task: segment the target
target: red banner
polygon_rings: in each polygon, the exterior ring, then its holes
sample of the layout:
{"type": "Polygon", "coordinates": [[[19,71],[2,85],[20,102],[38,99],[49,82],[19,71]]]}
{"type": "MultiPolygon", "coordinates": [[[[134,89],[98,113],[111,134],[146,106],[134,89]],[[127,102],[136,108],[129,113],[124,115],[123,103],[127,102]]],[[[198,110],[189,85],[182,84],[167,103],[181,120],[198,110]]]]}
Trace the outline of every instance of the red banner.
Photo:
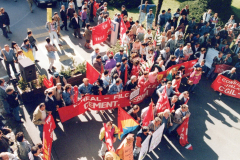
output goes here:
{"type": "Polygon", "coordinates": [[[47,87],[45,88],[50,88],[54,86],[53,83],[53,81],[50,81],[53,79],[49,80],[46,78],[44,78],[43,80],[43,84],[47,87]]]}
{"type": "Polygon", "coordinates": [[[151,120],[152,121],[154,119],[153,108],[153,102],[151,102],[151,105],[150,103],[148,111],[142,122],[142,126],[148,126],[151,120]]]}
{"type": "Polygon", "coordinates": [[[89,80],[89,83],[92,84],[95,82],[96,82],[96,80],[100,77],[100,73],[88,62],[86,62],[86,71],[87,69],[86,74],[86,78],[90,79],[89,80]]]}
{"type": "Polygon", "coordinates": [[[123,21],[123,17],[121,17],[120,31],[120,42],[122,42],[124,33],[126,33],[127,29],[125,23],[123,21]]]}
{"type": "Polygon", "coordinates": [[[121,108],[122,107],[130,106],[130,99],[129,101],[130,92],[128,91],[126,91],[119,94],[109,95],[105,95],[99,96],[101,95],[89,95],[85,96],[75,104],[68,106],[60,108],[58,110],[60,116],[61,122],[64,122],[78,115],[82,114],[90,108],[92,110],[99,110],[97,111],[111,109],[117,108],[117,107],[119,104],[121,108]]]}
{"type": "Polygon", "coordinates": [[[56,126],[52,115],[51,114],[46,118],[43,130],[43,152],[44,158],[42,159],[47,160],[51,160],[51,152],[52,144],[53,136],[53,132],[52,134],[53,130],[57,127],[56,126]]]}
{"type": "Polygon", "coordinates": [[[105,141],[108,151],[112,151],[115,152],[115,150],[113,146],[113,140],[111,136],[110,136],[107,128],[106,123],[102,124],[104,125],[105,131],[105,141]]]}
{"type": "Polygon", "coordinates": [[[232,66],[224,64],[220,64],[222,65],[216,65],[215,68],[214,73],[221,73],[226,70],[230,70],[232,67],[232,66]]]}
{"type": "Polygon", "coordinates": [[[95,27],[92,28],[92,41],[93,45],[98,44],[105,41],[107,39],[108,35],[108,31],[111,27],[111,22],[110,18],[105,22],[100,24],[95,27]]]}
{"type": "Polygon", "coordinates": [[[78,88],[77,86],[74,86],[74,94],[73,103],[75,104],[77,102],[78,98],[78,91],[79,93],[78,88]]]}
{"type": "Polygon", "coordinates": [[[219,75],[214,81],[211,86],[215,91],[218,91],[226,95],[233,97],[238,98],[240,99],[240,82],[236,80],[232,80],[222,75],[219,75]]]}
{"type": "Polygon", "coordinates": [[[189,118],[186,118],[182,124],[177,128],[177,132],[180,137],[179,139],[179,143],[183,146],[185,146],[187,149],[192,150],[192,147],[190,143],[189,145],[188,138],[188,128],[189,118]]]}
{"type": "Polygon", "coordinates": [[[158,101],[156,105],[157,111],[157,113],[164,112],[164,110],[169,109],[170,111],[170,106],[167,94],[166,87],[167,87],[166,85],[162,92],[160,97],[159,97],[158,101]]]}

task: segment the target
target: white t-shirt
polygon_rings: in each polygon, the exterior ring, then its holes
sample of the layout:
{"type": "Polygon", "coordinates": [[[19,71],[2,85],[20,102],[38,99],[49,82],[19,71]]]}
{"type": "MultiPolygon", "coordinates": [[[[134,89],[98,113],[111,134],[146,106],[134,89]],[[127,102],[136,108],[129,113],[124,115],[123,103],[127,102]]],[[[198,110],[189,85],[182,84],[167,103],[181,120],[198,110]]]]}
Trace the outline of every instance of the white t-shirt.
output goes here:
{"type": "Polygon", "coordinates": [[[77,6],[80,7],[82,6],[82,1],[84,0],[77,0],[77,6]]]}
{"type": "Polygon", "coordinates": [[[198,62],[199,63],[203,60],[204,56],[204,54],[200,53],[200,56],[198,62]]]}
{"type": "Polygon", "coordinates": [[[44,109],[43,111],[39,109],[42,115],[41,116],[41,120],[44,121],[45,121],[46,117],[46,111],[44,109]]]}

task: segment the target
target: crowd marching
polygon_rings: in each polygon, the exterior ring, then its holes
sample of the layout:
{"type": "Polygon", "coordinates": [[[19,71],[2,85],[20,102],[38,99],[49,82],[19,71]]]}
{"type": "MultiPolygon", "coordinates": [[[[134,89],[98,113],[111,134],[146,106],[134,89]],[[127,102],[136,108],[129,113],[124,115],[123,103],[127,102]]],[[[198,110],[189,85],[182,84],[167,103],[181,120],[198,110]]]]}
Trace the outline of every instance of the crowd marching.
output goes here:
{"type": "MultiPolygon", "coordinates": [[[[142,126],[137,133],[135,147],[133,153],[134,157],[137,157],[141,149],[141,145],[148,135],[153,133],[159,128],[161,124],[165,124],[164,134],[169,135],[176,135],[176,130],[183,121],[190,116],[189,107],[187,103],[189,99],[189,94],[193,94],[198,83],[203,75],[212,80],[218,75],[214,72],[216,65],[225,64],[232,66],[232,69],[219,73],[232,80],[240,80],[240,41],[235,41],[240,31],[240,27],[234,19],[234,15],[231,15],[229,20],[222,29],[218,24],[218,13],[213,14],[211,9],[203,13],[201,21],[197,22],[194,17],[189,18],[189,13],[191,10],[188,5],[182,9],[178,9],[173,14],[170,8],[166,10],[162,10],[158,16],[157,27],[153,24],[155,17],[152,9],[156,5],[146,2],[138,7],[141,11],[139,20],[135,20],[129,16],[125,5],[121,7],[121,13],[116,13],[112,19],[120,24],[123,19],[123,21],[128,31],[122,37],[119,32],[119,39],[121,36],[122,48],[114,55],[111,51],[107,51],[105,56],[101,56],[99,48],[95,48],[91,55],[91,65],[102,75],[91,85],[88,78],[84,78],[83,83],[78,86],[79,98],[89,95],[107,95],[118,94],[124,91],[134,91],[141,87],[149,85],[157,77],[153,75],[166,70],[172,66],[193,60],[197,60],[193,70],[188,78],[184,80],[185,67],[173,68],[166,77],[162,79],[160,84],[153,95],[161,97],[165,88],[171,109],[174,105],[174,110],[165,109],[164,111],[159,112],[155,105],[152,105],[155,119],[146,126],[142,126]],[[205,65],[207,52],[210,47],[218,51],[218,55],[213,58],[211,68],[209,68],[205,65]],[[179,91],[180,86],[188,86],[188,90],[181,93],[179,91]],[[143,67],[146,62],[150,64],[149,68],[143,67]]],[[[63,75],[59,74],[54,66],[56,47],[53,40],[53,36],[57,41],[58,45],[62,46],[58,40],[59,34],[63,28],[67,31],[72,27],[75,38],[80,38],[85,37],[86,41],[84,45],[85,49],[91,49],[90,43],[92,34],[90,22],[94,22],[96,15],[98,25],[106,21],[110,17],[107,7],[108,3],[101,0],[90,0],[89,2],[81,0],[67,2],[67,0],[63,0],[59,2],[60,12],[55,12],[51,22],[47,22],[45,26],[50,35],[46,39],[46,48],[49,61],[49,70],[54,87],[47,89],[44,93],[46,96],[44,102],[38,105],[33,114],[33,123],[39,128],[41,140],[43,137],[43,128],[47,115],[51,114],[56,122],[60,121],[58,118],[58,109],[62,107],[72,105],[74,93],[73,86],[67,82],[63,75]]],[[[16,70],[15,65],[18,61],[27,57],[36,63],[39,62],[35,57],[38,50],[36,41],[29,30],[22,44],[20,45],[13,41],[10,47],[7,43],[1,51],[1,56],[6,67],[7,73],[10,79],[12,78],[9,66],[11,65],[13,71],[17,78],[19,75],[16,70]]],[[[11,150],[9,140],[5,135],[12,131],[4,126],[0,131],[0,159],[6,159],[3,157],[9,157],[9,159],[40,160],[43,158],[41,153],[42,149],[42,144],[31,146],[29,142],[25,139],[22,132],[16,133],[16,138],[18,149],[17,155],[14,155],[11,150]],[[32,152],[30,158],[28,152],[32,152]]],[[[7,84],[4,79],[0,79],[0,98],[1,104],[4,108],[7,116],[13,116],[17,123],[22,123],[19,114],[19,107],[18,94],[11,85],[7,84]]],[[[117,138],[118,127],[111,122],[107,122],[106,127],[101,129],[99,138],[102,142],[102,146],[99,153],[102,158],[108,159],[112,154],[106,154],[105,129],[108,129],[114,143],[117,138]]],[[[8,34],[11,34],[10,27],[10,20],[8,15],[4,8],[0,8],[0,27],[3,31],[3,35],[9,40],[8,34]]],[[[141,110],[138,105],[131,105],[131,109],[128,111],[129,115],[141,124],[149,109],[149,106],[141,110]]],[[[126,105],[125,110],[128,109],[126,105]]]]}

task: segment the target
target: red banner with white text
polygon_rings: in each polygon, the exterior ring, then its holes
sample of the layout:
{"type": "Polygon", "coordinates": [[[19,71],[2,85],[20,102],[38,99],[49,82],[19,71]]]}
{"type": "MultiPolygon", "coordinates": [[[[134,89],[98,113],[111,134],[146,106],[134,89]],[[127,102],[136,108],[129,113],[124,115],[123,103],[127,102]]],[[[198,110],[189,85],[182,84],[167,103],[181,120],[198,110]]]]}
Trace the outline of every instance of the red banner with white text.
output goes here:
{"type": "Polygon", "coordinates": [[[218,91],[226,95],[233,97],[238,98],[240,99],[240,82],[236,80],[232,80],[222,75],[219,75],[214,81],[211,86],[215,91],[218,91]]]}
{"type": "Polygon", "coordinates": [[[232,67],[232,66],[224,64],[219,64],[221,65],[216,65],[215,68],[214,73],[221,73],[226,70],[230,70],[232,67]]]}
{"type": "Polygon", "coordinates": [[[110,18],[105,22],[100,24],[95,27],[92,28],[92,41],[93,45],[98,44],[105,41],[107,39],[108,35],[108,31],[111,27],[111,22],[110,18]]]}
{"type": "Polygon", "coordinates": [[[55,122],[52,115],[51,114],[46,118],[43,130],[43,152],[44,158],[42,159],[47,160],[51,160],[51,152],[53,137],[53,133],[52,133],[53,131],[56,127],[55,122]]]}
{"type": "Polygon", "coordinates": [[[53,81],[53,79],[47,80],[49,79],[45,78],[43,80],[43,84],[44,84],[46,88],[50,88],[54,86],[53,81]]]}
{"type": "Polygon", "coordinates": [[[110,95],[89,95],[85,96],[80,100],[76,103],[72,105],[64,107],[58,109],[58,112],[60,116],[61,122],[64,122],[80,114],[82,114],[89,109],[98,111],[103,110],[113,109],[118,107],[119,104],[121,108],[122,107],[130,106],[130,101],[129,99],[130,93],[129,91],[125,91],[118,94],[110,95]]]}

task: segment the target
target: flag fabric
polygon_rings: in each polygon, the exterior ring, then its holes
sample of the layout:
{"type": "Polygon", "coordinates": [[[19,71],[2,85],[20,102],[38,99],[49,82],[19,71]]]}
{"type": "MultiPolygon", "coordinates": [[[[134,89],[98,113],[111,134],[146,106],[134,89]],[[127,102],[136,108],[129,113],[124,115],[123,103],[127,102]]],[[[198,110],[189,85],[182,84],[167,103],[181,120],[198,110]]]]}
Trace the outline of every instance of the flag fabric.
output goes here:
{"type": "Polygon", "coordinates": [[[54,79],[47,80],[49,79],[45,78],[43,80],[43,84],[47,87],[45,88],[50,88],[54,86],[53,83],[53,81],[50,81],[54,79]]]}
{"type": "Polygon", "coordinates": [[[124,34],[125,34],[127,30],[126,26],[123,21],[123,18],[121,18],[120,31],[120,41],[122,45],[122,43],[124,34]]]}
{"type": "Polygon", "coordinates": [[[157,110],[157,113],[162,112],[164,112],[165,109],[169,109],[170,111],[170,106],[166,90],[166,86],[165,86],[158,101],[156,106],[157,110]]]}
{"type": "Polygon", "coordinates": [[[77,102],[78,98],[78,87],[76,86],[74,86],[74,96],[73,100],[74,104],[77,102]]]}
{"type": "Polygon", "coordinates": [[[172,112],[175,108],[175,104],[171,107],[170,112],[172,112]]]}
{"type": "Polygon", "coordinates": [[[95,18],[97,14],[96,14],[99,7],[99,3],[95,3],[97,2],[95,0],[93,7],[94,5],[93,10],[93,14],[95,18]]]}
{"type": "Polygon", "coordinates": [[[102,124],[104,125],[105,131],[105,143],[107,147],[108,151],[112,151],[115,152],[113,145],[112,137],[110,136],[107,128],[106,123],[102,124]]]}
{"type": "Polygon", "coordinates": [[[92,84],[95,82],[96,82],[96,81],[101,75],[89,62],[85,62],[87,63],[86,66],[86,71],[87,69],[86,74],[86,78],[90,79],[89,80],[89,83],[92,84]]]}
{"type": "Polygon", "coordinates": [[[193,150],[192,146],[188,141],[188,128],[189,118],[186,118],[182,124],[177,128],[177,132],[179,135],[180,136],[179,143],[187,149],[192,150],[193,150]]]}
{"type": "Polygon", "coordinates": [[[125,84],[123,85],[126,85],[128,78],[128,68],[126,66],[125,69],[124,82],[125,84]]]}
{"type": "Polygon", "coordinates": [[[118,125],[119,131],[118,138],[121,140],[123,136],[129,133],[130,132],[134,131],[139,125],[139,123],[134,120],[129,114],[120,107],[118,107],[118,125]]]}
{"type": "Polygon", "coordinates": [[[92,28],[92,43],[93,45],[98,44],[102,42],[106,41],[106,40],[108,36],[108,32],[111,27],[111,22],[110,17],[108,20],[92,28]]]}
{"type": "Polygon", "coordinates": [[[151,102],[151,105],[150,103],[148,111],[142,122],[142,126],[148,126],[148,125],[150,122],[151,121],[154,119],[153,110],[153,102],[151,102]]]}

